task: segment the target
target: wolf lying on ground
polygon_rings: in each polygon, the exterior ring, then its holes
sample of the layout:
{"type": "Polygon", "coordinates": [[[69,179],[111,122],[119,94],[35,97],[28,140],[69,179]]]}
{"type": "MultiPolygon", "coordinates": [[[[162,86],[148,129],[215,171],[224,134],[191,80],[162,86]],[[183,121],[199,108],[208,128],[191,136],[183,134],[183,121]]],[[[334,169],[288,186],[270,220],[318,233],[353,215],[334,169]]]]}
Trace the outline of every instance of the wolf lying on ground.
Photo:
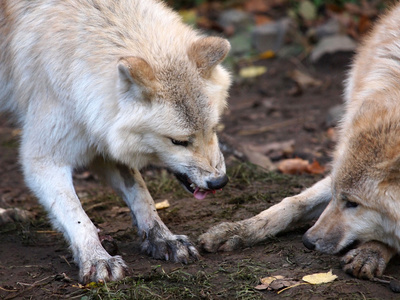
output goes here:
{"type": "Polygon", "coordinates": [[[285,198],[279,203],[252,218],[234,223],[224,223],[214,226],[198,239],[204,250],[212,252],[219,250],[227,251],[257,243],[277,234],[298,223],[320,217],[314,226],[307,231],[303,238],[304,244],[309,248],[332,254],[338,254],[358,246],[344,255],[342,262],[346,271],[358,277],[369,278],[382,275],[387,263],[395,253],[400,251],[400,3],[382,18],[365,41],[359,50],[348,78],[345,91],[346,113],[340,125],[340,138],[334,154],[332,169],[330,175],[313,186],[296,196],[285,198]]]}
{"type": "Polygon", "coordinates": [[[159,163],[169,168],[189,192],[199,199],[227,184],[224,159],[219,149],[216,133],[216,126],[225,107],[230,80],[229,74],[219,65],[230,49],[229,42],[220,38],[203,36],[182,23],[179,17],[158,0],[88,0],[40,1],[2,0],[0,6],[0,109],[12,112],[23,130],[21,140],[21,160],[26,182],[47,210],[54,226],[62,231],[71,246],[74,258],[79,266],[79,274],[81,282],[122,279],[128,268],[120,256],[110,256],[101,245],[96,228],[84,211],[73,187],[72,172],[75,167],[89,166],[110,184],[129,206],[139,234],[143,238],[142,249],[153,257],[186,263],[190,259],[197,259],[199,254],[186,236],[172,234],[158,216],[152,199],[138,170],[149,163],[159,163]]]}

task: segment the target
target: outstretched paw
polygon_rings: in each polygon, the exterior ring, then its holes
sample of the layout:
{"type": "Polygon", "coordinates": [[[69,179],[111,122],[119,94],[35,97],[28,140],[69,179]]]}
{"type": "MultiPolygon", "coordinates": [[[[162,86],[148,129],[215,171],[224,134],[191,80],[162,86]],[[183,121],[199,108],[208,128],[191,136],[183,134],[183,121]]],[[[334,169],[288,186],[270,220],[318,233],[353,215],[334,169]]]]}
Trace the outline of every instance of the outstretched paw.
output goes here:
{"type": "Polygon", "coordinates": [[[375,277],[381,277],[385,269],[387,264],[391,258],[395,254],[395,250],[386,245],[376,241],[366,243],[355,249],[351,250],[346,254],[342,257],[341,261],[342,267],[345,272],[358,278],[365,279],[371,279],[375,277]]]}
{"type": "Polygon", "coordinates": [[[174,262],[179,262],[187,264],[190,260],[194,261],[199,259],[200,256],[197,250],[192,244],[187,236],[183,235],[174,235],[165,229],[157,225],[150,230],[147,236],[142,245],[142,250],[152,257],[157,259],[170,260],[174,262]]]}
{"type": "Polygon", "coordinates": [[[212,227],[198,238],[198,242],[201,248],[202,249],[208,252],[227,251],[232,251],[236,249],[240,248],[248,244],[243,237],[243,226],[239,223],[235,223],[225,222],[212,227]]]}
{"type": "Polygon", "coordinates": [[[128,267],[120,256],[111,256],[107,259],[93,259],[84,263],[80,270],[79,278],[82,283],[97,282],[102,282],[117,281],[123,279],[127,275],[128,271],[128,267]]]}

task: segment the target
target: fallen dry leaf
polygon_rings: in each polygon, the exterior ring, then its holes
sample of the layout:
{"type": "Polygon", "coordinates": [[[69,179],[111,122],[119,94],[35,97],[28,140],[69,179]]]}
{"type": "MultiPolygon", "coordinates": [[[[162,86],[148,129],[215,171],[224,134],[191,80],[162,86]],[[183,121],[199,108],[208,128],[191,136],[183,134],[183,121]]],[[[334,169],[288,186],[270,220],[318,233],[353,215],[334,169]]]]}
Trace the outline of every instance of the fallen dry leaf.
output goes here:
{"type": "Polygon", "coordinates": [[[157,210],[165,209],[171,206],[170,205],[170,204],[168,200],[166,200],[159,202],[155,203],[155,206],[157,210]]]}
{"type": "Polygon", "coordinates": [[[248,147],[243,147],[243,152],[244,154],[251,163],[259,166],[269,171],[273,171],[277,169],[275,166],[272,162],[269,157],[261,153],[254,151],[253,151],[247,146],[248,147]]]}
{"type": "Polygon", "coordinates": [[[308,283],[313,284],[317,284],[328,283],[334,281],[337,277],[336,275],[332,274],[332,270],[328,271],[330,272],[324,273],[318,273],[310,275],[307,275],[302,278],[302,280],[308,283]]]}
{"type": "Polygon", "coordinates": [[[258,56],[259,59],[267,59],[274,58],[275,56],[275,52],[271,50],[266,50],[268,51],[263,52],[260,54],[258,56]]]}
{"type": "Polygon", "coordinates": [[[260,280],[261,284],[269,286],[272,282],[278,279],[283,279],[286,277],[279,275],[275,276],[273,276],[262,278],[260,280]]]}
{"type": "Polygon", "coordinates": [[[244,2],[244,9],[249,12],[253,12],[264,13],[268,12],[270,9],[269,3],[267,1],[261,0],[249,0],[244,2]]]}
{"type": "Polygon", "coordinates": [[[277,276],[273,276],[262,278],[260,280],[261,284],[256,286],[255,289],[260,290],[267,290],[265,289],[274,290],[280,290],[280,289],[288,287],[298,283],[298,281],[294,281],[290,278],[285,278],[284,276],[278,275],[277,276]]]}
{"type": "Polygon", "coordinates": [[[254,287],[254,289],[259,290],[264,290],[268,289],[268,286],[266,285],[260,284],[262,285],[258,285],[254,287]]]}
{"type": "Polygon", "coordinates": [[[293,159],[286,159],[281,161],[278,166],[278,170],[285,174],[300,174],[304,173],[308,171],[309,163],[307,160],[304,160],[300,158],[295,158],[293,159]]]}
{"type": "Polygon", "coordinates": [[[260,14],[255,14],[254,16],[255,24],[257,25],[261,25],[272,22],[272,19],[270,17],[260,14]]]}
{"type": "Polygon", "coordinates": [[[282,155],[285,154],[292,154],[294,150],[295,139],[279,142],[274,142],[261,145],[249,145],[249,148],[254,151],[268,155],[272,153],[278,153],[282,155]]]}
{"type": "Polygon", "coordinates": [[[245,78],[251,78],[259,76],[267,72],[267,68],[263,66],[249,66],[251,67],[246,67],[241,69],[239,72],[240,77],[245,78]]]}
{"type": "Polygon", "coordinates": [[[322,85],[322,81],[318,80],[307,74],[297,69],[288,73],[289,78],[290,78],[296,82],[301,88],[301,89],[305,89],[311,87],[317,87],[322,85]]]}
{"type": "Polygon", "coordinates": [[[291,278],[286,278],[280,275],[261,278],[260,281],[261,284],[254,287],[257,290],[267,290],[265,289],[277,291],[278,295],[288,289],[302,285],[309,284],[317,284],[328,283],[333,281],[338,277],[332,274],[332,271],[330,271],[326,273],[318,273],[304,276],[302,279],[305,282],[300,282],[291,278]]]}
{"type": "Polygon", "coordinates": [[[299,158],[295,158],[293,159],[286,159],[281,161],[278,165],[278,170],[285,174],[301,174],[305,173],[314,174],[323,174],[325,171],[325,167],[321,166],[316,160],[311,164],[306,160],[299,158]]]}
{"type": "Polygon", "coordinates": [[[128,207],[124,207],[114,206],[111,208],[111,211],[114,215],[115,216],[119,214],[121,214],[130,213],[130,209],[128,207]]]}
{"type": "Polygon", "coordinates": [[[278,290],[285,289],[285,288],[297,286],[300,283],[297,281],[295,281],[288,278],[284,279],[278,279],[273,281],[269,286],[270,289],[274,290],[278,290]]]}
{"type": "Polygon", "coordinates": [[[319,161],[314,160],[313,163],[308,165],[307,168],[307,172],[311,174],[323,174],[325,171],[325,167],[321,166],[318,162],[319,161]]]}

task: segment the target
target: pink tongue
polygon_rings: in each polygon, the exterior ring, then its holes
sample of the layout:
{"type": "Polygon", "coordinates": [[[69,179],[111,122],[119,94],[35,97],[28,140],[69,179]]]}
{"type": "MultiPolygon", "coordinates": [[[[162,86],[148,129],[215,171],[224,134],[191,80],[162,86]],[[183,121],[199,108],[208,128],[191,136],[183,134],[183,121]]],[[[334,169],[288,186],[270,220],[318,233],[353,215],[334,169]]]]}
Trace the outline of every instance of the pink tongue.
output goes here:
{"type": "Polygon", "coordinates": [[[200,191],[200,188],[198,187],[197,186],[193,194],[196,199],[202,200],[206,198],[207,194],[212,193],[212,191],[210,190],[206,190],[200,191]]]}

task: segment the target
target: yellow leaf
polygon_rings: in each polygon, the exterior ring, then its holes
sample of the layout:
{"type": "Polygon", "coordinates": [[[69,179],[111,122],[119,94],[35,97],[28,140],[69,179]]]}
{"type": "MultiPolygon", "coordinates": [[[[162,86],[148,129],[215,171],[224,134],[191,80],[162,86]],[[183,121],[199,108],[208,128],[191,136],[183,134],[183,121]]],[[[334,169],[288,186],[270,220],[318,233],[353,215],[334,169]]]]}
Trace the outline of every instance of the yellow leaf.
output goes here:
{"type": "Polygon", "coordinates": [[[164,209],[170,207],[170,204],[168,200],[166,200],[156,203],[155,204],[156,209],[159,210],[164,209]]]}
{"type": "Polygon", "coordinates": [[[328,271],[330,272],[324,273],[318,273],[310,275],[307,275],[302,278],[302,280],[311,284],[317,284],[328,283],[334,281],[337,277],[336,275],[332,274],[332,270],[328,271]]]}
{"type": "Polygon", "coordinates": [[[260,54],[259,55],[259,59],[269,59],[275,57],[275,52],[271,50],[269,50],[264,52],[260,54]]]}
{"type": "Polygon", "coordinates": [[[251,67],[246,67],[241,69],[239,73],[239,75],[243,78],[251,78],[259,76],[267,72],[267,68],[263,66],[249,66],[251,67]]]}
{"type": "Polygon", "coordinates": [[[99,280],[99,282],[91,282],[85,285],[85,288],[89,288],[91,289],[98,288],[104,286],[104,282],[103,280],[99,280]]]}

